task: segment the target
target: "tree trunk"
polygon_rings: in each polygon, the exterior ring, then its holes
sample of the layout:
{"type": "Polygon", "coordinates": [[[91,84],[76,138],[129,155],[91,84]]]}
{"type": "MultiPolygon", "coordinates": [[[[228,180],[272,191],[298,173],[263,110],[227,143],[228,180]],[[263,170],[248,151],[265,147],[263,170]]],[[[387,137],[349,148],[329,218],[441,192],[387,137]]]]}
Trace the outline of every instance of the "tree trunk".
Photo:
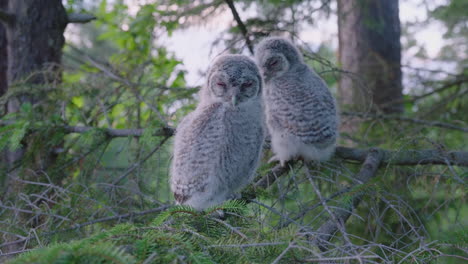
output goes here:
{"type": "Polygon", "coordinates": [[[341,74],[339,85],[339,98],[343,108],[361,111],[373,110],[381,111],[385,113],[403,113],[402,93],[401,51],[399,11],[398,0],[338,0],[339,51],[339,60],[344,71],[349,72],[341,74]]]}
{"type": "MultiPolygon", "coordinates": [[[[1,8],[6,12],[8,19],[4,24],[6,29],[8,61],[7,79],[10,89],[16,84],[21,84],[21,94],[10,98],[7,105],[7,113],[13,113],[18,112],[22,104],[27,103],[34,105],[47,95],[38,91],[36,87],[53,86],[61,81],[61,59],[64,42],[64,31],[68,22],[67,14],[60,0],[7,0],[8,8],[1,8]]],[[[19,193],[29,194],[26,187],[11,179],[15,178],[28,179],[27,171],[31,171],[33,176],[40,175],[33,172],[37,170],[45,171],[47,166],[53,161],[53,154],[48,151],[39,157],[34,156],[34,164],[30,166],[29,170],[21,171],[17,169],[12,170],[8,175],[5,186],[6,190],[1,194],[5,199],[17,197],[19,193]]],[[[29,146],[26,139],[23,148],[16,151],[7,151],[7,158],[8,167],[12,169],[23,160],[25,150],[29,146]]],[[[30,223],[34,226],[40,219],[29,219],[31,216],[21,215],[22,221],[30,223]]],[[[38,115],[35,119],[42,118],[40,111],[34,110],[33,114],[38,115]]],[[[7,250],[11,251],[18,250],[15,245],[7,250]]],[[[0,1],[5,4],[5,0],[0,1]]]]}
{"type": "MultiPolygon", "coordinates": [[[[61,0],[16,0],[9,2],[9,7],[8,11],[15,17],[14,22],[7,27],[8,49],[8,80],[10,84],[21,81],[28,84],[39,85],[52,85],[60,80],[60,65],[64,40],[63,34],[68,21],[66,12],[62,4],[61,0]]],[[[10,99],[8,103],[8,113],[17,112],[21,104],[26,103],[34,104],[38,100],[38,96],[45,96],[31,93],[10,99]]],[[[8,161],[10,167],[22,157],[24,150],[12,152],[8,155],[8,161]]]]}

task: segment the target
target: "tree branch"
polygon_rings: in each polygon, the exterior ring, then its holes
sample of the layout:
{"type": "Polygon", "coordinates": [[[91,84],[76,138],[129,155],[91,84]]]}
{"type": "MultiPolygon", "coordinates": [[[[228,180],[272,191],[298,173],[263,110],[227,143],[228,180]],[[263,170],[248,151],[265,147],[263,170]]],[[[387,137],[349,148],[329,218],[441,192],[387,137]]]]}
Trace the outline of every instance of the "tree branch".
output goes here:
{"type": "Polygon", "coordinates": [[[0,9],[0,22],[5,22],[3,23],[9,24],[13,23],[15,20],[15,15],[6,11],[7,10],[0,9]]]}
{"type": "MultiPolygon", "coordinates": [[[[397,151],[378,149],[382,153],[383,157],[380,165],[425,165],[429,164],[438,165],[447,165],[468,166],[468,152],[464,151],[447,151],[431,149],[419,150],[405,150],[397,151]]],[[[344,159],[362,162],[364,161],[371,150],[360,149],[344,147],[337,147],[335,156],[344,159]]]]}
{"type": "MultiPolygon", "coordinates": [[[[315,237],[313,242],[323,251],[327,251],[327,247],[325,245],[332,237],[335,232],[339,229],[339,225],[343,225],[348,220],[351,215],[352,210],[358,206],[362,199],[363,195],[360,193],[353,197],[352,202],[348,208],[342,208],[339,210],[333,210],[334,217],[332,217],[319,227],[317,231],[318,235],[315,237]]],[[[361,185],[366,183],[375,176],[379,166],[384,157],[383,151],[376,149],[369,150],[361,169],[354,179],[358,180],[361,184],[361,185]]]]}
{"type": "Polygon", "coordinates": [[[232,0],[225,0],[231,11],[235,20],[236,20],[238,27],[240,30],[245,40],[247,46],[251,54],[253,55],[254,53],[253,45],[249,37],[249,35],[247,29],[245,25],[241,19],[238,13],[232,0]]]}
{"type": "MultiPolygon", "coordinates": [[[[389,150],[379,149],[383,154],[382,165],[400,165],[404,166],[411,165],[452,165],[468,167],[468,151],[448,151],[432,149],[418,150],[389,150]]],[[[104,132],[108,137],[141,137],[146,129],[124,129],[100,128],[85,126],[67,126],[57,126],[57,128],[61,128],[70,133],[84,133],[94,129],[98,129],[104,132]]],[[[335,153],[335,157],[353,161],[364,162],[370,150],[345,147],[337,147],[335,153]]],[[[280,176],[289,171],[290,167],[296,163],[292,160],[284,167],[276,166],[256,184],[256,188],[265,188],[269,186],[280,176]]],[[[160,136],[169,137],[174,135],[176,129],[169,127],[163,127],[153,132],[152,136],[160,136]]],[[[0,126],[15,124],[14,121],[0,121],[0,126]]]]}
{"type": "MultiPolygon", "coordinates": [[[[131,137],[129,136],[137,137],[141,137],[146,129],[124,129],[102,128],[98,128],[102,131],[105,132],[107,136],[114,137],[131,137]]],[[[64,126],[63,128],[66,132],[71,133],[84,133],[96,128],[95,127],[79,126],[64,126]]],[[[167,127],[163,127],[153,132],[152,136],[163,136],[168,137],[172,136],[175,132],[173,128],[167,127]]]]}
{"type": "Polygon", "coordinates": [[[69,13],[68,15],[67,13],[68,19],[68,23],[81,23],[81,24],[90,22],[91,21],[96,19],[96,17],[94,15],[82,13],[69,13]]]}
{"type": "Polygon", "coordinates": [[[363,118],[394,120],[414,123],[429,126],[439,127],[444,128],[457,130],[461,131],[466,132],[468,133],[468,127],[462,127],[447,123],[436,121],[430,121],[417,119],[406,117],[390,115],[372,114],[368,113],[354,112],[342,112],[341,115],[346,116],[355,116],[363,118]]]}
{"type": "Polygon", "coordinates": [[[293,167],[296,163],[296,161],[289,161],[283,166],[278,164],[272,168],[269,172],[256,182],[251,185],[243,190],[241,194],[242,199],[247,200],[247,201],[252,200],[256,198],[259,190],[268,188],[270,186],[280,177],[287,174],[293,167]]]}
{"type": "MultiPolygon", "coordinates": [[[[61,126],[60,125],[55,128],[62,129],[68,133],[85,133],[92,130],[97,129],[104,132],[107,136],[112,137],[141,137],[144,133],[145,129],[121,129],[105,128],[101,128],[86,126],[71,126],[67,125],[61,126]]],[[[156,130],[151,134],[154,136],[162,136],[169,137],[174,135],[176,129],[169,127],[163,127],[156,130]]],[[[12,125],[16,122],[12,121],[4,121],[0,120],[0,126],[12,125]]],[[[34,131],[34,124],[32,129],[34,131]]]]}

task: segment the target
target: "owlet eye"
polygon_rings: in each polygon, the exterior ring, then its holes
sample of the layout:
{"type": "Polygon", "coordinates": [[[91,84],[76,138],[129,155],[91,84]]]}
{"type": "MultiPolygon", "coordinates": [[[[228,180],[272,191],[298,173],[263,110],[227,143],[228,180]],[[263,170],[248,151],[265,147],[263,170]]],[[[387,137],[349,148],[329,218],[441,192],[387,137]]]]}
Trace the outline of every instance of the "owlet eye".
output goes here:
{"type": "Polygon", "coordinates": [[[251,81],[246,81],[248,82],[244,82],[241,87],[244,88],[248,88],[252,86],[253,84],[253,82],[251,81]]]}
{"type": "Polygon", "coordinates": [[[226,84],[223,82],[217,82],[216,84],[221,87],[224,88],[226,88],[226,84]]]}
{"type": "Polygon", "coordinates": [[[278,64],[278,60],[274,59],[276,60],[271,60],[268,64],[269,67],[272,67],[278,64]]]}

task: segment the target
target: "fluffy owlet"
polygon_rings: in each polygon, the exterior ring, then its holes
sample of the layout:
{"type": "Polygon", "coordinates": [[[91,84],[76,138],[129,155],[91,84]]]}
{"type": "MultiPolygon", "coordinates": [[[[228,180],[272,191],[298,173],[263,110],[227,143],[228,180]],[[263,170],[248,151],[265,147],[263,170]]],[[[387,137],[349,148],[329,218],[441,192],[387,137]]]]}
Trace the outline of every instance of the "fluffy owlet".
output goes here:
{"type": "Polygon", "coordinates": [[[262,104],[261,100],[262,86],[262,78],[254,61],[245,56],[239,55],[225,55],[219,57],[211,66],[208,72],[206,85],[199,92],[200,101],[196,109],[185,117],[176,129],[170,185],[177,203],[191,206],[198,210],[203,210],[210,206],[217,205],[226,200],[234,198],[238,192],[250,182],[258,165],[264,137],[262,104]]]}
{"type": "Polygon", "coordinates": [[[278,159],[283,166],[286,161],[295,158],[302,158],[306,160],[324,161],[330,158],[334,151],[337,137],[338,118],[335,101],[324,81],[310,68],[303,61],[302,56],[294,45],[286,39],[278,37],[271,37],[260,42],[256,48],[256,59],[262,73],[265,82],[264,99],[267,126],[271,136],[272,148],[274,155],[270,161],[278,159]]]}

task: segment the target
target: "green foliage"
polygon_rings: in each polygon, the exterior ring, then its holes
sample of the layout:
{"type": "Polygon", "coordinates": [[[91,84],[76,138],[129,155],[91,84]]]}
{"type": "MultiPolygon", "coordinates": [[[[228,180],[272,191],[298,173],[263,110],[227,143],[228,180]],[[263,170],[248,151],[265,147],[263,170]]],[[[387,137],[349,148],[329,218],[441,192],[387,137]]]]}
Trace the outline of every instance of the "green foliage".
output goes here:
{"type": "Polygon", "coordinates": [[[98,243],[90,245],[86,240],[64,244],[59,244],[51,246],[45,250],[35,250],[24,254],[19,258],[17,258],[9,263],[14,264],[27,263],[50,264],[91,263],[103,263],[128,264],[135,263],[135,259],[123,251],[124,250],[108,242],[102,243],[98,243]]]}
{"type": "MultiPolygon", "coordinates": [[[[274,260],[275,256],[285,249],[284,243],[276,242],[282,239],[292,240],[295,232],[290,229],[283,230],[280,236],[258,227],[252,227],[251,222],[244,218],[248,212],[245,203],[238,201],[228,201],[223,205],[210,210],[221,209],[233,213],[226,222],[213,218],[209,210],[203,213],[197,213],[192,208],[185,206],[176,206],[162,213],[150,224],[141,225],[135,224],[120,224],[106,231],[98,232],[90,237],[65,244],[61,243],[28,252],[8,263],[14,264],[21,263],[131,263],[147,261],[151,263],[170,263],[175,261],[185,263],[256,263],[274,260]],[[248,241],[252,246],[245,247],[241,246],[247,238],[242,232],[254,237],[248,241]],[[162,224],[172,214],[173,219],[167,223],[162,224]],[[243,226],[235,230],[231,225],[243,226]]],[[[285,260],[302,255],[301,250],[295,250],[285,256],[285,260]]]]}

